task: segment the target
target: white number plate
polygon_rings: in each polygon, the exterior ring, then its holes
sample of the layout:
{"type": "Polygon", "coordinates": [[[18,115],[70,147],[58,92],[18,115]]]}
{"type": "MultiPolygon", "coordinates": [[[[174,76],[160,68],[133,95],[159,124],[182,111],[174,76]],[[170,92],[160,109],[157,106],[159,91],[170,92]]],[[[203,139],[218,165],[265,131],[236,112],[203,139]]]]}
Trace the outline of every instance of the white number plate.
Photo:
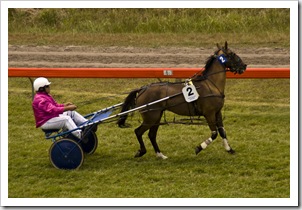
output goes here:
{"type": "Polygon", "coordinates": [[[191,102],[197,100],[199,97],[199,95],[194,85],[192,84],[188,85],[186,85],[182,90],[184,97],[186,101],[187,102],[191,102]]]}

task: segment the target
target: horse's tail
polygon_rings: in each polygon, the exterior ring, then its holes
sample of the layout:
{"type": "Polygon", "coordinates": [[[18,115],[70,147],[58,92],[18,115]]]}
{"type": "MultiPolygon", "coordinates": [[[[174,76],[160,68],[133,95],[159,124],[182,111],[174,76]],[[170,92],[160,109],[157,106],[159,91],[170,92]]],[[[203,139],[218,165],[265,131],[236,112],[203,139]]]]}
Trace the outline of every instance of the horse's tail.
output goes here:
{"type": "MultiPolygon", "coordinates": [[[[127,111],[132,108],[134,108],[135,104],[136,104],[136,100],[137,94],[141,89],[136,89],[132,91],[131,91],[127,97],[126,97],[123,105],[122,106],[121,113],[127,111]]],[[[125,123],[127,119],[128,115],[129,114],[125,114],[125,115],[120,116],[117,123],[119,127],[125,127],[125,123]]]]}

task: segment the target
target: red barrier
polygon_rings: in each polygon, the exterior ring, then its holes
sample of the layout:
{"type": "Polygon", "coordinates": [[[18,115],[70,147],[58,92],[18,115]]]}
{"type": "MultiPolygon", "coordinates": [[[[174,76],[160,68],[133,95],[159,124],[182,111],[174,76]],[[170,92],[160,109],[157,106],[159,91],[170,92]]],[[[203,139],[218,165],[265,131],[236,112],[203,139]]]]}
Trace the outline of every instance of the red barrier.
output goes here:
{"type": "MultiPolygon", "coordinates": [[[[41,76],[51,78],[51,77],[62,78],[188,78],[192,76],[202,70],[201,68],[8,68],[8,77],[39,77],[41,76]]],[[[227,78],[290,78],[290,68],[248,68],[242,75],[236,74],[236,75],[231,72],[227,72],[227,78]]]]}

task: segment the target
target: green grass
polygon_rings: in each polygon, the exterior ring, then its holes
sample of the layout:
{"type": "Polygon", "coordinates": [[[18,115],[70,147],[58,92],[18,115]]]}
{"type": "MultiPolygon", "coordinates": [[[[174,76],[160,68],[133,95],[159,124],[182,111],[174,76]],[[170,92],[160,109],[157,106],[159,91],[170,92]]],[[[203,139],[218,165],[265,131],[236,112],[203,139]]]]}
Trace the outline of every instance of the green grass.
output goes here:
{"type": "MultiPolygon", "coordinates": [[[[35,128],[33,115],[31,107],[31,86],[28,78],[8,78],[8,144],[9,148],[8,177],[8,198],[80,198],[84,197],[95,198],[272,198],[290,198],[290,154],[289,95],[290,83],[288,79],[243,79],[228,79],[226,87],[226,103],[223,111],[225,126],[230,144],[237,152],[234,156],[225,152],[219,136],[207,149],[196,156],[194,152],[195,146],[210,136],[210,132],[207,126],[183,125],[167,125],[159,127],[158,142],[163,153],[170,158],[166,160],[157,159],[146,133],[144,137],[148,153],[141,158],[132,158],[139,147],[133,131],[139,124],[140,117],[137,113],[128,119],[133,127],[128,129],[119,129],[114,122],[101,124],[97,132],[99,147],[93,155],[86,157],[80,170],[70,171],[57,170],[50,163],[48,153],[51,142],[46,140],[42,131],[35,128]]],[[[52,93],[58,102],[72,101],[79,105],[78,112],[86,114],[122,101],[126,95],[122,94],[142,85],[156,81],[156,79],[52,79],[52,93]],[[121,88],[120,83],[126,84],[121,88]]],[[[171,121],[175,114],[167,113],[167,119],[171,121]]]]}
{"type": "Polygon", "coordinates": [[[67,45],[90,45],[109,46],[117,42],[121,45],[126,46],[146,46],[150,47],[163,46],[211,46],[219,40],[227,40],[237,46],[248,46],[252,45],[282,47],[289,47],[290,12],[289,9],[278,9],[274,8],[266,9],[217,9],[201,8],[186,9],[181,9],[9,9],[9,22],[8,26],[9,38],[9,44],[67,45]]]}
{"type": "Polygon", "coordinates": [[[58,32],[70,31],[77,32],[116,33],[184,33],[192,32],[203,33],[221,33],[228,31],[232,33],[236,33],[240,32],[247,33],[253,32],[256,27],[260,30],[279,32],[289,31],[289,9],[277,9],[273,8],[269,9],[216,9],[202,8],[188,9],[184,8],[176,9],[146,9],[143,8],[139,9],[9,9],[9,31],[28,31],[33,30],[37,31],[58,32]]]}

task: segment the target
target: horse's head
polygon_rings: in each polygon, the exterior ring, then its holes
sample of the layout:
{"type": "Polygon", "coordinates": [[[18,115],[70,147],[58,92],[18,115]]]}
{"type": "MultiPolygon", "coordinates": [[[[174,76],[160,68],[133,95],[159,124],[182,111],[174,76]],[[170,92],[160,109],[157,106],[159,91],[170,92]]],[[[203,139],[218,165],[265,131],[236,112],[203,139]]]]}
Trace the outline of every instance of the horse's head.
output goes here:
{"type": "Polygon", "coordinates": [[[228,44],[226,41],[224,47],[222,47],[217,43],[218,50],[217,50],[216,54],[221,64],[224,64],[226,68],[227,68],[232,72],[241,74],[245,71],[247,66],[237,54],[232,51],[228,48],[228,44]]]}

